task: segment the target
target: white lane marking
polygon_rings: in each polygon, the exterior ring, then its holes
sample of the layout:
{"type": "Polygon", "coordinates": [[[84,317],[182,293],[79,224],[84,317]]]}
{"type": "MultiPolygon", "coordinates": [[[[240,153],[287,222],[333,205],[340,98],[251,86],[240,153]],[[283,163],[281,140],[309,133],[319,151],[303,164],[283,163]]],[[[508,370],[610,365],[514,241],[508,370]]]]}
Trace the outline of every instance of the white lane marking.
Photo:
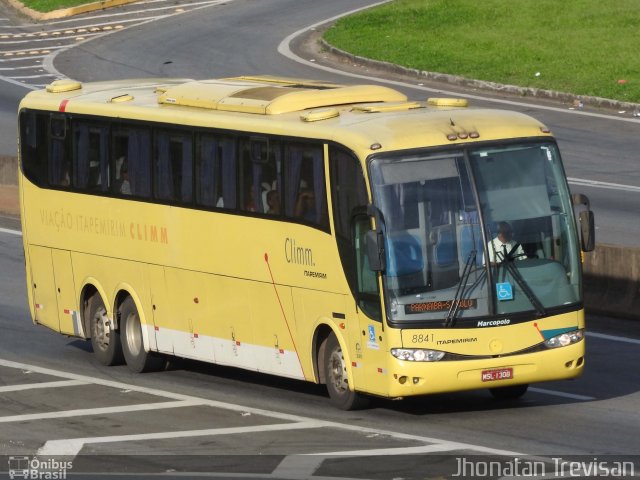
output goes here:
{"type": "Polygon", "coordinates": [[[253,408],[212,400],[151,388],[114,381],[65,372],[43,367],[21,363],[3,359],[0,359],[0,366],[25,370],[29,370],[33,372],[62,378],[86,381],[92,384],[105,386],[125,390],[126,389],[155,396],[177,400],[198,402],[198,404],[235,411],[244,412],[271,417],[294,422],[306,421],[310,418],[253,408]]]}
{"type": "Polygon", "coordinates": [[[309,454],[315,456],[340,457],[351,457],[391,455],[409,455],[457,450],[463,449],[465,445],[455,442],[445,442],[440,444],[408,447],[395,447],[375,449],[369,449],[349,451],[338,451],[336,452],[309,454]]]}
{"type": "Polygon", "coordinates": [[[27,414],[7,416],[0,416],[0,423],[8,423],[30,421],[49,419],[66,418],[82,416],[103,415],[118,413],[124,413],[188,407],[205,405],[205,403],[199,401],[181,400],[170,402],[158,402],[142,404],[134,404],[110,407],[101,407],[85,409],[68,410],[31,414],[27,414]]]}
{"type": "Polygon", "coordinates": [[[440,444],[406,447],[395,447],[376,449],[348,451],[326,452],[290,455],[285,457],[271,474],[271,478],[317,478],[313,475],[320,467],[325,460],[334,458],[355,457],[409,455],[424,454],[442,452],[447,452],[464,449],[464,445],[454,442],[445,442],[440,444]]]}
{"type": "Polygon", "coordinates": [[[580,395],[576,394],[567,393],[553,390],[543,389],[535,387],[530,387],[528,391],[532,392],[548,395],[561,397],[575,400],[586,401],[591,401],[598,399],[594,397],[580,395]]]}
{"type": "Polygon", "coordinates": [[[296,424],[306,424],[310,423],[320,426],[359,433],[368,433],[382,435],[397,439],[410,440],[430,444],[451,445],[456,444],[462,449],[467,449],[497,455],[521,455],[520,453],[471,444],[453,442],[437,438],[403,433],[335,422],[317,420],[317,419],[228,403],[196,397],[145,387],[65,372],[23,363],[0,359],[0,366],[8,367],[40,373],[57,377],[86,381],[94,384],[135,391],[172,399],[195,402],[196,404],[239,412],[246,412],[267,417],[290,421],[296,424]]]}
{"type": "MultiPolygon", "coordinates": [[[[40,50],[32,49],[18,49],[16,50],[6,50],[3,54],[3,60],[19,60],[17,59],[23,60],[27,59],[40,58],[45,55],[40,55],[40,53],[48,53],[40,50]],[[37,52],[38,53],[29,54],[29,51],[37,52]]],[[[49,51],[64,48],[64,46],[50,46],[43,50],[49,51]]]]}
{"type": "Polygon", "coordinates": [[[0,63],[13,62],[26,61],[26,60],[30,61],[39,59],[43,59],[47,57],[47,55],[34,55],[28,56],[24,55],[26,56],[16,56],[4,58],[0,58],[0,63]]]}
{"type": "Polygon", "coordinates": [[[593,332],[586,332],[586,335],[590,337],[619,342],[640,345],[640,339],[636,339],[624,337],[610,335],[597,333],[593,332]]]}
{"type": "Polygon", "coordinates": [[[57,76],[51,73],[42,73],[37,75],[23,76],[15,76],[9,77],[15,79],[13,80],[18,80],[31,79],[45,77],[55,77],[57,76]]]}
{"type": "Polygon", "coordinates": [[[32,64],[23,66],[5,67],[0,67],[0,71],[11,71],[24,70],[28,70],[39,69],[43,71],[41,65],[35,64],[32,64]]]}
{"type": "Polygon", "coordinates": [[[325,426],[322,421],[308,421],[306,422],[238,427],[182,431],[174,431],[113,436],[77,438],[73,439],[51,440],[38,450],[37,455],[54,456],[74,456],[78,454],[84,445],[88,444],[154,440],[166,439],[189,438],[205,436],[211,436],[282,431],[319,428],[325,426]]]}
{"type": "Polygon", "coordinates": [[[291,34],[281,41],[277,50],[282,55],[296,62],[316,69],[320,69],[334,74],[383,83],[416,90],[456,97],[464,97],[469,99],[506,105],[527,108],[598,118],[634,123],[640,123],[640,119],[623,117],[576,110],[568,110],[564,108],[500,99],[441,89],[436,89],[408,83],[381,78],[347,72],[303,59],[292,52],[290,46],[291,42],[297,37],[326,23],[334,21],[345,16],[390,2],[392,0],[387,0],[346,12],[305,27],[291,34]]]}
{"type": "MultiPolygon", "coordinates": [[[[73,40],[80,36],[85,37],[94,36],[103,32],[101,31],[89,32],[74,32],[66,34],[58,35],[51,35],[46,37],[42,37],[25,39],[6,41],[0,41],[0,45],[6,45],[35,44],[47,42],[58,42],[62,40],[73,40]]],[[[46,47],[40,46],[40,48],[47,48],[51,49],[51,47],[46,47]]],[[[126,23],[124,21],[119,23],[126,23]]]]}
{"type": "Polygon", "coordinates": [[[27,390],[49,388],[57,388],[73,386],[88,385],[90,382],[86,382],[77,380],[65,380],[61,381],[57,381],[36,383],[27,384],[9,385],[0,387],[0,393],[23,391],[27,390]]]}
{"type": "MultiPolygon", "coordinates": [[[[124,19],[116,21],[107,21],[99,23],[83,25],[74,25],[74,30],[81,29],[85,29],[98,28],[107,26],[116,26],[120,24],[127,23],[142,22],[150,20],[167,18],[170,14],[159,16],[140,17],[128,19],[124,19]]],[[[99,32],[88,32],[89,34],[93,33],[95,34],[106,33],[102,30],[99,32]]],[[[57,30],[50,30],[46,32],[50,35],[57,30]]],[[[62,34],[61,36],[54,37],[58,39],[66,37],[62,34]]],[[[108,32],[113,32],[113,30],[109,30],[108,32]]],[[[68,34],[67,37],[71,35],[72,34],[68,34]]],[[[97,18],[103,18],[102,16],[97,18]]],[[[77,33],[72,35],[78,35],[77,33]]]]}
{"type": "Polygon", "coordinates": [[[270,476],[275,479],[279,478],[294,479],[309,479],[313,478],[314,474],[320,467],[326,458],[322,456],[304,455],[289,455],[284,458],[272,472],[270,476]]]}
{"type": "MultiPolygon", "coordinates": [[[[0,233],[5,233],[14,235],[18,236],[22,236],[22,232],[17,230],[8,229],[2,228],[0,228],[0,233]]],[[[25,86],[25,88],[29,88],[25,85],[21,85],[21,86],[25,86]]],[[[3,77],[0,76],[0,80],[2,80],[3,77]]]]}
{"type": "Polygon", "coordinates": [[[608,189],[635,192],[640,192],[640,186],[627,185],[607,182],[568,177],[568,183],[576,185],[584,186],[588,187],[608,189]]]}

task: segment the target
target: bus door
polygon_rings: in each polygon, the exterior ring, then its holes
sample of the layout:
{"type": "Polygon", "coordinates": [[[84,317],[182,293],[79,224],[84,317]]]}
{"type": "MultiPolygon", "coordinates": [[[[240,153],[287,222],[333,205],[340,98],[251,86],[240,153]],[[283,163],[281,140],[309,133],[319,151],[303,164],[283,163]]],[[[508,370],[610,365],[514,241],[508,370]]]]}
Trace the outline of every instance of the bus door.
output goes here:
{"type": "Polygon", "coordinates": [[[153,328],[153,335],[149,334],[149,342],[151,348],[161,352],[173,354],[173,342],[168,323],[170,317],[169,310],[169,306],[170,302],[167,296],[164,267],[156,265],[147,265],[145,270],[146,278],[146,283],[149,287],[153,322],[153,326],[147,326],[147,331],[153,328]]]}
{"type": "Polygon", "coordinates": [[[388,347],[383,324],[378,274],[372,270],[368,259],[365,242],[365,234],[371,230],[370,216],[362,214],[354,218],[353,225],[353,236],[355,249],[358,321],[360,328],[360,340],[356,347],[359,356],[357,368],[363,368],[367,386],[366,390],[372,393],[385,394],[388,388],[389,380],[387,366],[388,347]]]}
{"type": "Polygon", "coordinates": [[[31,280],[32,284],[29,286],[33,292],[33,296],[35,319],[37,323],[48,327],[56,331],[60,329],[57,298],[55,288],[55,281],[51,249],[38,246],[29,246],[29,264],[31,268],[31,280]]]}
{"type": "MultiPolygon", "coordinates": [[[[64,250],[54,250],[51,251],[56,290],[60,332],[71,335],[78,336],[82,334],[81,329],[80,312],[76,310],[77,302],[77,298],[75,291],[71,258],[71,252],[64,250]]],[[[84,332],[85,336],[88,333],[84,332]]]]}

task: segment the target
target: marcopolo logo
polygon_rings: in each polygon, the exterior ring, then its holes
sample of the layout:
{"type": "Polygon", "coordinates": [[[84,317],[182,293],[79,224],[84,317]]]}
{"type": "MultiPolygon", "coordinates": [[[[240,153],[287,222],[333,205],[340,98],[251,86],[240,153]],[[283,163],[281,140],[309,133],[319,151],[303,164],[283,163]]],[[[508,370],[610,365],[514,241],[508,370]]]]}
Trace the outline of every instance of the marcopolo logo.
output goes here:
{"type": "Polygon", "coordinates": [[[477,327],[486,327],[497,326],[508,325],[512,322],[511,321],[510,319],[500,319],[502,320],[484,321],[478,321],[477,323],[477,327]]]}
{"type": "Polygon", "coordinates": [[[27,456],[9,456],[8,463],[9,475],[10,479],[17,479],[21,478],[25,479],[52,480],[61,480],[67,478],[67,471],[72,469],[72,461],[63,461],[51,458],[45,459],[40,459],[36,457],[31,458],[27,456]]]}

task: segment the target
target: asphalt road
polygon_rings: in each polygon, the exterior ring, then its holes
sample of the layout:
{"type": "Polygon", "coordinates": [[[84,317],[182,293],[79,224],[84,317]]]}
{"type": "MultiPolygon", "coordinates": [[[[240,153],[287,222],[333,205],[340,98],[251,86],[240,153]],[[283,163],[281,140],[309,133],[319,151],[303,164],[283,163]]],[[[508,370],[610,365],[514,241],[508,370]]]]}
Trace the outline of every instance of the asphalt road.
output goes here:
{"type": "MultiPolygon", "coordinates": [[[[116,471],[174,474],[184,471],[220,471],[246,478],[392,478],[435,478],[455,472],[457,458],[493,454],[554,456],[580,455],[583,462],[597,457],[609,461],[638,453],[640,385],[640,325],[625,321],[590,317],[586,375],[572,382],[537,385],[521,401],[499,403],[483,391],[417,398],[399,402],[376,400],[370,410],[344,413],[331,408],[322,387],[193,362],[174,362],[167,371],[135,376],[124,367],[103,367],[95,361],[86,342],[70,339],[31,324],[27,307],[21,237],[0,229],[0,449],[0,456],[67,455],[74,463],[68,473],[116,471]]],[[[55,70],[82,80],[161,75],[200,78],[259,73],[353,81],[332,71],[319,70],[276,53],[284,37],[320,20],[372,2],[357,0],[275,0],[263,1],[235,0],[131,27],[60,52],[51,60],[55,70]]],[[[547,123],[559,138],[569,177],[640,188],[638,124],[611,118],[579,115],[558,104],[521,105],[521,99],[496,98],[500,103],[473,98],[473,104],[523,110],[547,123]]],[[[600,240],[637,244],[640,192],[617,185],[579,186],[590,195],[600,226],[600,240]]],[[[11,148],[6,128],[16,129],[9,118],[25,89],[5,81],[0,96],[1,149],[11,148]]],[[[429,85],[409,87],[399,86],[414,98],[430,96],[429,85]]],[[[323,64],[320,54],[311,63],[323,64]]],[[[0,473],[7,464],[0,457],[0,473]]],[[[368,74],[357,67],[355,74],[368,74]]]]}

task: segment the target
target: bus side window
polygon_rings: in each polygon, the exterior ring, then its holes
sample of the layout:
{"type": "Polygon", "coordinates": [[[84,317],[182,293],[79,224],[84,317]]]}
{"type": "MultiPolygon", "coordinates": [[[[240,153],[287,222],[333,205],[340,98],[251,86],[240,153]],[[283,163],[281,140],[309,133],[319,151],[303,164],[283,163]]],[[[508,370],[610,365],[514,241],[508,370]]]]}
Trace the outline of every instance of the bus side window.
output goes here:
{"type": "MultiPolygon", "coordinates": [[[[73,145],[74,151],[73,186],[81,190],[90,191],[107,191],[109,184],[109,125],[78,121],[73,124],[73,145]]],[[[54,142],[52,156],[56,155],[54,142]]]]}
{"type": "Polygon", "coordinates": [[[191,135],[182,132],[170,131],[159,131],[155,137],[154,174],[155,186],[154,190],[156,198],[172,202],[191,203],[193,199],[193,152],[191,135]]]}
{"type": "Polygon", "coordinates": [[[279,196],[281,164],[281,147],[279,142],[263,137],[242,138],[240,145],[241,171],[240,183],[241,187],[241,206],[243,211],[275,215],[280,214],[277,198],[279,196]]]}
{"type": "Polygon", "coordinates": [[[322,145],[289,144],[285,150],[285,212],[287,216],[294,219],[316,224],[324,228],[328,228],[328,221],[323,152],[322,145]]]}
{"type": "Polygon", "coordinates": [[[195,186],[196,190],[196,203],[201,206],[212,208],[219,208],[234,209],[236,205],[236,141],[234,137],[217,136],[210,134],[200,134],[197,141],[195,186]]]}
{"type": "Polygon", "coordinates": [[[22,134],[21,139],[21,153],[22,169],[25,175],[30,181],[39,186],[47,186],[48,171],[47,160],[48,131],[49,119],[47,115],[28,111],[23,111],[20,116],[21,130],[22,134]]]}
{"type": "Polygon", "coordinates": [[[198,136],[196,160],[196,173],[195,177],[196,183],[196,203],[201,206],[210,207],[215,207],[219,197],[217,179],[220,174],[218,166],[219,166],[219,146],[218,137],[206,134],[198,136]]]}
{"type": "Polygon", "coordinates": [[[351,290],[357,298],[360,306],[371,318],[381,319],[381,312],[376,275],[369,267],[364,241],[364,237],[371,228],[369,216],[362,214],[369,201],[364,176],[360,163],[353,155],[337,147],[331,147],[329,151],[329,161],[334,225],[337,245],[343,269],[351,290]]]}
{"type": "Polygon", "coordinates": [[[49,161],[48,176],[50,185],[62,187],[69,187],[71,183],[72,168],[69,147],[68,123],[68,119],[64,116],[52,115],[50,119],[50,139],[48,157],[49,161]]]}
{"type": "Polygon", "coordinates": [[[151,194],[151,134],[149,128],[129,127],[117,127],[113,129],[112,166],[113,178],[111,192],[120,195],[131,195],[136,197],[149,198],[151,194]]]}
{"type": "Polygon", "coordinates": [[[371,231],[371,221],[368,215],[362,214],[353,217],[353,249],[355,253],[356,289],[356,293],[358,305],[362,310],[366,314],[371,318],[378,321],[382,321],[377,275],[371,268],[367,255],[365,237],[367,232],[371,231]]]}

